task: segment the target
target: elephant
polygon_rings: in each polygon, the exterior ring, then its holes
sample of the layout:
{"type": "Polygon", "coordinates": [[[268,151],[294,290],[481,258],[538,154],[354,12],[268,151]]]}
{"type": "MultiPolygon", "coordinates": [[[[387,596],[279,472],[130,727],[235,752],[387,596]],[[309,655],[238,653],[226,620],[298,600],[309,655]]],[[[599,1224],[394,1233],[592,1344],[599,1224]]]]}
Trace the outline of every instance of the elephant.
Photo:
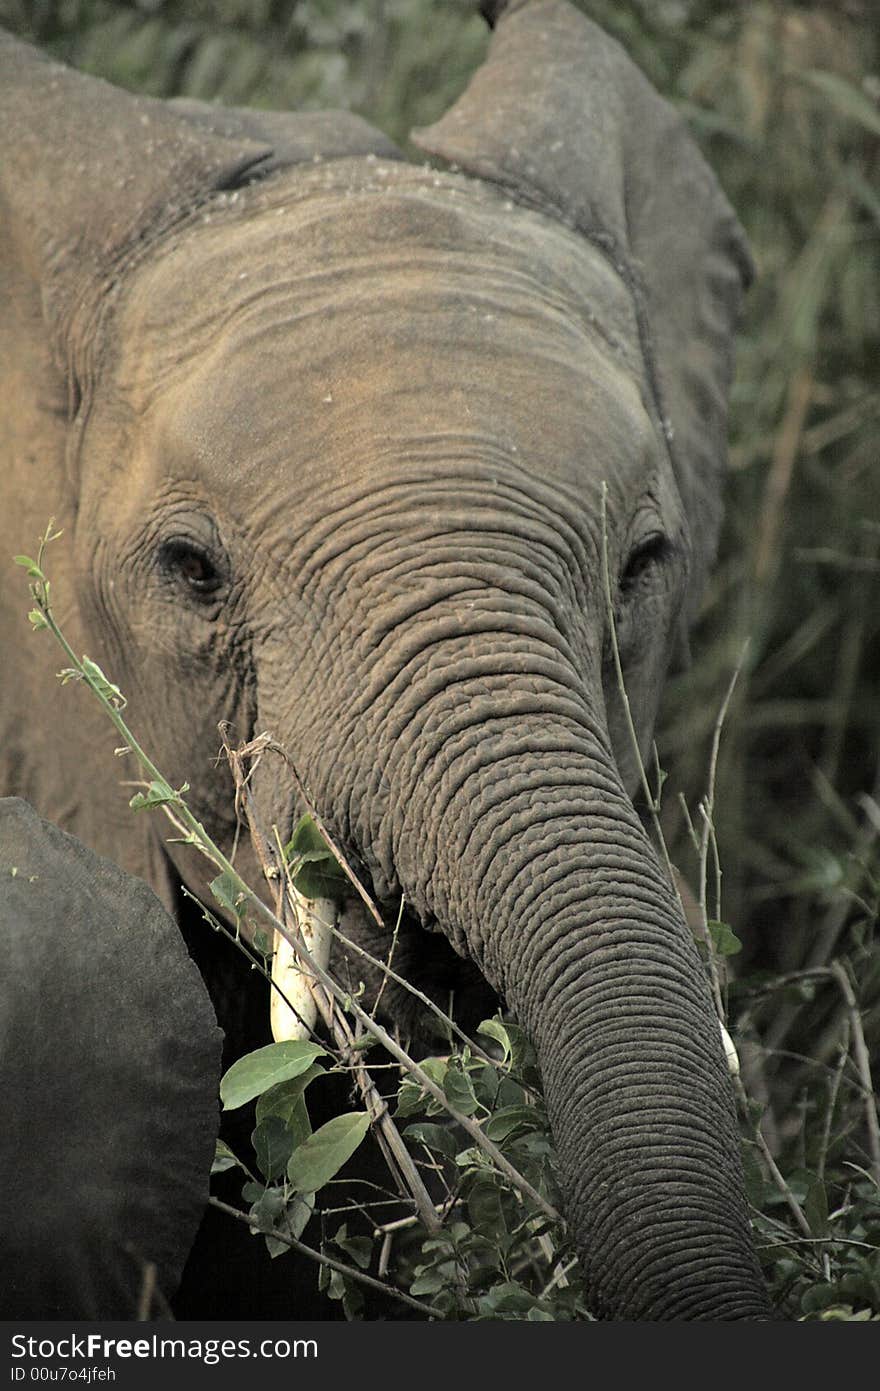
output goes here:
{"type": "MultiPolygon", "coordinates": [[[[0,46],[2,253],[2,553],[13,554],[54,516],[62,532],[51,576],[68,638],[118,681],[143,744],[225,850],[238,842],[233,787],[216,757],[223,720],[244,740],[266,730],[287,751],[310,802],[391,921],[404,897],[408,957],[492,988],[536,1044],[569,1221],[597,1318],[766,1320],[771,1310],[749,1227],[731,1086],[703,965],[635,804],[666,669],[683,653],[718,540],[734,335],[752,264],[738,220],[678,115],[653,89],[622,48],[564,0],[487,5],[489,56],[449,112],[411,139],[430,162],[415,162],[354,114],[254,112],[133,96],[58,65],[9,37],[0,46]]],[[[102,712],[55,686],[55,653],[30,633],[18,590],[3,585],[0,624],[6,673],[0,710],[0,785],[152,887],[171,911],[182,883],[202,892],[203,869],[187,846],[164,841],[155,819],[128,814],[102,712]]],[[[286,834],[303,808],[285,761],[262,757],[249,784],[261,822],[286,834]]],[[[236,864],[259,883],[253,851],[239,843],[236,864]]]]}
{"type": "Polygon", "coordinates": [[[0,1081],[6,1102],[0,1142],[0,1241],[3,1257],[0,1284],[0,1316],[7,1319],[68,1317],[128,1319],[166,1313],[165,1292],[175,1290],[202,1218],[216,1133],[221,1036],[205,986],[174,922],[147,886],[43,819],[21,798],[0,798],[0,912],[6,979],[16,986],[0,993],[0,1081]]]}

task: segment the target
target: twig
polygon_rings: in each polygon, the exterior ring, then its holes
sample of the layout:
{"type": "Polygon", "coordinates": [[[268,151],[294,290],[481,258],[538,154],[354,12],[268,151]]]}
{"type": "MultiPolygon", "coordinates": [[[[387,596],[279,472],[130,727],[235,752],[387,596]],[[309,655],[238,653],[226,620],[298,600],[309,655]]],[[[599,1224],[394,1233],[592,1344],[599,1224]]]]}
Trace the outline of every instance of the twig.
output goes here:
{"type": "Polygon", "coordinates": [[[551,1276],[540,1292],[539,1299],[544,1299],[555,1287],[563,1288],[567,1287],[569,1283],[567,1278],[568,1274],[578,1266],[578,1258],[573,1258],[565,1263],[560,1262],[556,1267],[551,1276]]]}
{"type": "Polygon", "coordinates": [[[733,1074],[732,1079],[734,1087],[743,1115],[750,1123],[756,1145],[760,1151],[772,1180],[785,1201],[798,1227],[807,1238],[812,1239],[812,1230],[801,1207],[778,1167],[763,1135],[760,1126],[760,1122],[752,1119],[749,1101],[740,1077],[733,1074]]]}
{"type": "Polygon", "coordinates": [[[401,1291],[374,1278],[355,1268],[337,1260],[280,1231],[258,1224],[246,1213],[211,1195],[208,1200],[209,1204],[230,1216],[248,1225],[251,1231],[272,1237],[312,1260],[401,1302],[430,1318],[445,1318],[442,1310],[419,1301],[401,1291]]]}
{"type": "Polygon", "coordinates": [[[825,1166],[830,1140],[834,1112],[840,1087],[848,1056],[850,1033],[849,1020],[845,1024],[844,1037],[840,1045],[840,1056],[831,1081],[820,1143],[819,1154],[816,1167],[816,1173],[820,1182],[824,1181],[825,1166]]]}
{"type": "MultiPolygon", "coordinates": [[[[392,934],[392,939],[388,950],[387,961],[382,967],[384,973],[380,987],[372,1006],[371,1014],[376,1015],[389,979],[394,979],[408,988],[418,997],[420,993],[400,976],[393,972],[391,965],[396,952],[405,903],[404,895],[401,895],[400,903],[392,934]]],[[[337,937],[346,945],[362,955],[371,959],[365,951],[353,942],[350,942],[337,931],[337,937]]],[[[429,1001],[427,996],[421,995],[422,1000],[431,1008],[436,1009],[433,1003],[429,1001]]]]}
{"type": "Polygon", "coordinates": [[[618,690],[622,701],[628,733],[639,775],[642,792],[649,810],[658,848],[662,856],[671,890],[677,896],[683,917],[684,911],[659,817],[659,805],[651,791],[625,684],[617,636],[609,567],[607,525],[607,483],[603,480],[601,490],[602,571],[605,604],[618,690]]]}
{"type": "MultiPolygon", "coordinates": [[[[716,956],[708,926],[707,894],[708,862],[709,849],[714,837],[714,812],[717,769],[721,735],[735,687],[743,666],[748,648],[746,642],[732,675],[713,728],[706,795],[699,808],[703,821],[699,853],[699,901],[707,943],[710,978],[719,1019],[723,1023],[726,1017],[716,956]]],[[[720,866],[716,853],[715,861],[720,909],[720,866]]]]}
{"type": "Polygon", "coordinates": [[[848,975],[841,961],[833,961],[828,969],[838,984],[848,1010],[853,1046],[853,1056],[862,1084],[872,1174],[875,1181],[880,1185],[880,1127],[871,1074],[870,1057],[866,1044],[859,1007],[848,975]]]}
{"type": "MultiPolygon", "coordinates": [[[[470,1050],[473,1055],[493,1067],[498,1066],[496,1062],[456,1024],[453,1019],[425,994],[393,970],[388,962],[382,961],[345,934],[336,926],[333,930],[334,937],[348,950],[353,951],[384,973],[386,979],[391,979],[404,988],[458,1037],[470,1050]]],[[[373,1006],[374,1012],[379,996],[373,1006]]]]}

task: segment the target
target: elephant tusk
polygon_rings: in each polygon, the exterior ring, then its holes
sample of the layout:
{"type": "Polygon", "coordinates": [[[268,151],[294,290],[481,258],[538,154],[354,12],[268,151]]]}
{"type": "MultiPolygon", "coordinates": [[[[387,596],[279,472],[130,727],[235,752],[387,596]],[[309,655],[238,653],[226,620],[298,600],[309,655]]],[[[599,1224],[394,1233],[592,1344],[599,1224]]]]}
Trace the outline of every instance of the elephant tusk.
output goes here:
{"type": "Polygon", "coordinates": [[[723,1023],[720,1023],[723,1047],[729,1071],[732,1076],[739,1076],[740,1072],[740,1064],[738,1054],[735,1046],[730,1036],[723,1023]]]}
{"type": "MultiPolygon", "coordinates": [[[[295,950],[285,937],[276,931],[271,971],[270,1025],[273,1038],[276,1042],[309,1038],[317,1018],[317,1006],[314,996],[315,980],[300,966],[295,950]]],[[[330,899],[307,899],[291,888],[296,910],[297,925],[306,949],[319,967],[326,971],[329,961],[331,943],[337,915],[336,904],[330,899]]]]}

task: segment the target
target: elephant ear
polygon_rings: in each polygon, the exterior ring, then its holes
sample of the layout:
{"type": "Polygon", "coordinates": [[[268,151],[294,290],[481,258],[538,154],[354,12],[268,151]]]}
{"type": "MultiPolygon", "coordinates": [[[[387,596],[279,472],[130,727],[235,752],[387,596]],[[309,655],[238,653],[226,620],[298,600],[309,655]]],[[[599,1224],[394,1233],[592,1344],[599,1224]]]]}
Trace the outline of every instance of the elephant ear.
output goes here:
{"type": "Polygon", "coordinates": [[[260,177],[281,168],[339,158],[374,155],[389,159],[402,159],[401,152],[395,144],[361,118],[347,111],[288,112],[225,107],[184,98],[176,98],[168,103],[169,109],[197,127],[227,140],[252,140],[269,146],[271,151],[259,166],[260,177]]]}
{"type": "Polygon", "coordinates": [[[393,152],[393,146],[359,120],[344,113],[310,116],[282,113],[224,112],[196,103],[170,103],[131,94],[53,62],[32,47],[0,33],[0,129],[3,133],[3,157],[0,163],[0,287],[6,280],[11,296],[22,274],[38,287],[57,362],[66,370],[74,328],[85,342],[104,294],[138,250],[219,192],[315,156],[393,152]]]}
{"type": "Polygon", "coordinates": [[[173,1295],[206,1205],[217,1127],[221,1037],[204,985],[175,924],[149,888],[38,816],[26,802],[0,799],[0,950],[0,1088],[4,1110],[0,1144],[0,1318],[127,1319],[136,1318],[152,1266],[156,1287],[166,1301],[173,1295]]]}
{"type": "Polygon", "coordinates": [[[715,550],[721,512],[720,491],[726,456],[727,402],[733,363],[733,342],[742,292],[752,276],[749,254],[737,219],[676,111],[657,94],[619,45],[563,0],[531,0],[506,6],[491,0],[482,9],[495,28],[488,57],[460,99],[437,124],[412,135],[418,147],[506,190],[580,231],[604,251],[631,286],[636,299],[651,409],[670,450],[693,541],[690,611],[694,611],[715,550]]]}

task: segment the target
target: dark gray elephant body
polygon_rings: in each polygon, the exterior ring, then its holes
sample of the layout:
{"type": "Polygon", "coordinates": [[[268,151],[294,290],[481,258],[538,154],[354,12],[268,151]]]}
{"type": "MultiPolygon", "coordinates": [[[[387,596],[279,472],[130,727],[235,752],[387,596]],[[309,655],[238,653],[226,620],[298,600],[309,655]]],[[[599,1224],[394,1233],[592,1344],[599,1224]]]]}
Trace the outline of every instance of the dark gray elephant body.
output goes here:
{"type": "MultiPolygon", "coordinates": [[[[451,172],[409,165],[351,117],[319,123],[148,103],[46,65],[13,44],[0,99],[20,142],[15,163],[0,172],[13,329],[4,349],[15,405],[1,424],[13,505],[3,520],[10,552],[61,513],[70,539],[56,582],[74,639],[125,688],[139,732],[167,774],[198,786],[194,809],[229,844],[234,834],[232,796],[211,768],[222,718],[246,735],[266,728],[288,749],[316,807],[387,904],[403,892],[413,914],[478,966],[536,1039],[572,1222],[597,1312],[612,1317],[759,1318],[768,1312],[742,1195],[735,1122],[718,1029],[695,948],[631,803],[636,764],[614,675],[602,575],[606,550],[621,654],[640,744],[648,744],[664,671],[714,549],[733,325],[747,260],[733,215],[680,124],[616,47],[564,3],[526,3],[500,22],[488,65],[423,145],[458,167],[451,172]],[[68,131],[80,132],[88,192],[65,177],[68,131]]],[[[171,895],[171,863],[145,825],[87,801],[82,762],[100,760],[106,737],[87,712],[55,758],[66,714],[31,643],[23,679],[0,707],[7,784],[171,895]]],[[[263,759],[253,782],[264,822],[290,826],[296,801],[282,764],[263,759]]],[[[10,604],[1,638],[24,648],[23,616],[10,604]]],[[[197,870],[172,846],[178,872],[197,884],[197,870]]]]}
{"type": "Polygon", "coordinates": [[[5,1107],[0,1137],[0,1318],[132,1318],[166,1314],[203,1214],[217,1126],[220,1036],[204,987],[173,922],[150,889],[42,819],[19,798],[0,800],[0,930],[3,946],[3,988],[0,992],[0,1085],[5,1107]]]}

